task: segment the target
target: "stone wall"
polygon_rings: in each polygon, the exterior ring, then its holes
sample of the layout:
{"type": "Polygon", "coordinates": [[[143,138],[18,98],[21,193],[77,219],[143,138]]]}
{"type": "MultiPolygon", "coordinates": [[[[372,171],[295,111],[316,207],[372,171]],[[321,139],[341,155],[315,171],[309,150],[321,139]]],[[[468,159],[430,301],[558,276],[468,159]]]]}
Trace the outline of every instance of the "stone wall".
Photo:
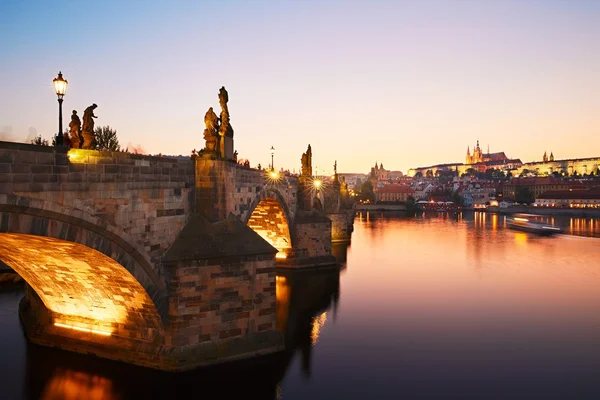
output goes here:
{"type": "Polygon", "coordinates": [[[267,255],[232,257],[228,259],[216,259],[201,261],[180,261],[176,263],[166,263],[165,270],[169,278],[169,286],[171,290],[169,306],[169,323],[167,327],[166,345],[177,348],[176,363],[181,366],[188,364],[199,365],[214,363],[281,350],[283,346],[282,338],[276,331],[276,299],[274,254],[267,255]]]}
{"type": "Polygon", "coordinates": [[[0,194],[15,194],[30,198],[35,198],[68,206],[104,220],[110,225],[117,226],[126,232],[148,252],[153,262],[159,264],[162,256],[180,231],[194,204],[193,195],[194,176],[193,161],[188,158],[178,158],[156,157],[117,152],[103,152],[77,149],[61,150],[51,147],[4,142],[0,142],[0,194]]]}
{"type": "Polygon", "coordinates": [[[277,180],[270,180],[266,171],[246,168],[230,161],[205,159],[198,157],[195,164],[196,172],[196,209],[207,218],[212,221],[218,221],[226,218],[230,212],[237,216],[240,220],[247,222],[258,203],[266,198],[276,198],[284,208],[289,220],[293,221],[297,206],[296,192],[297,188],[297,177],[282,177],[277,180]]]}
{"type": "Polygon", "coordinates": [[[335,264],[336,260],[331,251],[332,244],[331,239],[332,227],[332,223],[330,219],[315,210],[310,211],[298,211],[296,220],[294,224],[294,235],[293,256],[282,260],[278,260],[277,265],[284,268],[288,268],[308,266],[318,266],[335,264]]]}
{"type": "Polygon", "coordinates": [[[350,242],[353,229],[353,223],[355,215],[355,210],[347,210],[337,213],[327,214],[328,218],[332,221],[331,235],[332,243],[341,243],[350,242]]]}

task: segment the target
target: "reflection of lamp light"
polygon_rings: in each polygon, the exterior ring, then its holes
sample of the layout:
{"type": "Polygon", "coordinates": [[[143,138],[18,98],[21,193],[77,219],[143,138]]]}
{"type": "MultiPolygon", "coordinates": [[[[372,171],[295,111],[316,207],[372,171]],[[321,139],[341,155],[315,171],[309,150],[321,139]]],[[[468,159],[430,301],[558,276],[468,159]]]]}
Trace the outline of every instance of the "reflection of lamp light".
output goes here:
{"type": "Polygon", "coordinates": [[[63,146],[64,142],[62,123],[62,106],[63,98],[66,92],[68,81],[62,78],[62,74],[59,70],[58,77],[53,79],[54,88],[56,93],[58,97],[59,109],[59,131],[55,143],[58,146],[63,146]]]}
{"type": "Polygon", "coordinates": [[[273,160],[274,158],[274,154],[275,150],[273,146],[270,148],[271,158],[272,158],[271,163],[271,169],[273,172],[274,168],[274,164],[273,160]]]}

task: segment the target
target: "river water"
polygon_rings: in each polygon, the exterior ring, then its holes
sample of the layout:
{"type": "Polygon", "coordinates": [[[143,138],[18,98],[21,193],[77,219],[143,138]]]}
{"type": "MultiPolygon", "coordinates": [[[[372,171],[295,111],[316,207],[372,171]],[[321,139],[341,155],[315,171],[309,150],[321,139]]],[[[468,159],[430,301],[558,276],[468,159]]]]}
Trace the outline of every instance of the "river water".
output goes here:
{"type": "Polygon", "coordinates": [[[495,399],[600,399],[600,221],[596,219],[555,219],[568,234],[545,238],[506,229],[504,216],[476,213],[407,217],[372,214],[357,215],[351,246],[334,248],[343,268],[282,273],[277,276],[278,328],[285,332],[287,352],[251,363],[200,370],[182,374],[166,374],[30,345],[23,338],[17,314],[22,288],[4,289],[0,292],[0,399],[189,399],[196,398],[339,399],[470,398],[495,399]]]}

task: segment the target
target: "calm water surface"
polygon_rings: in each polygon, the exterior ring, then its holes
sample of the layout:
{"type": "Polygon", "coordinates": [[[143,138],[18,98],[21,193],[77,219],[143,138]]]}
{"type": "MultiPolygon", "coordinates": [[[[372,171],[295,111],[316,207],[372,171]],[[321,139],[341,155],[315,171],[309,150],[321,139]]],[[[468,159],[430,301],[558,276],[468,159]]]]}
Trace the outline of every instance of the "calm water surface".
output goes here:
{"type": "Polygon", "coordinates": [[[335,248],[344,265],[342,269],[282,273],[277,277],[278,326],[285,334],[288,347],[286,354],[266,358],[256,363],[202,370],[184,374],[166,374],[25,344],[16,310],[23,290],[0,291],[0,399],[54,399],[225,398],[306,399],[519,398],[600,399],[600,238],[598,219],[570,219],[554,220],[568,232],[586,236],[562,235],[548,239],[506,229],[503,216],[475,214],[398,218],[363,214],[357,217],[351,246],[335,248]]]}

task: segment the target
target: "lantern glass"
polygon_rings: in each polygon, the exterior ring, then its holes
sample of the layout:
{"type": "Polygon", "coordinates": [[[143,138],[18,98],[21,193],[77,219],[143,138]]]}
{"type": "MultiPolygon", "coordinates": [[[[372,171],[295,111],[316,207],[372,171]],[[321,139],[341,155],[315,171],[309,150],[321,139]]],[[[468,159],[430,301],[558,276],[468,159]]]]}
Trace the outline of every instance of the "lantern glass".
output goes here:
{"type": "Polygon", "coordinates": [[[67,87],[68,82],[64,79],[63,80],[62,74],[63,73],[59,72],[58,77],[53,80],[53,82],[56,94],[61,98],[65,95],[67,87]]]}

